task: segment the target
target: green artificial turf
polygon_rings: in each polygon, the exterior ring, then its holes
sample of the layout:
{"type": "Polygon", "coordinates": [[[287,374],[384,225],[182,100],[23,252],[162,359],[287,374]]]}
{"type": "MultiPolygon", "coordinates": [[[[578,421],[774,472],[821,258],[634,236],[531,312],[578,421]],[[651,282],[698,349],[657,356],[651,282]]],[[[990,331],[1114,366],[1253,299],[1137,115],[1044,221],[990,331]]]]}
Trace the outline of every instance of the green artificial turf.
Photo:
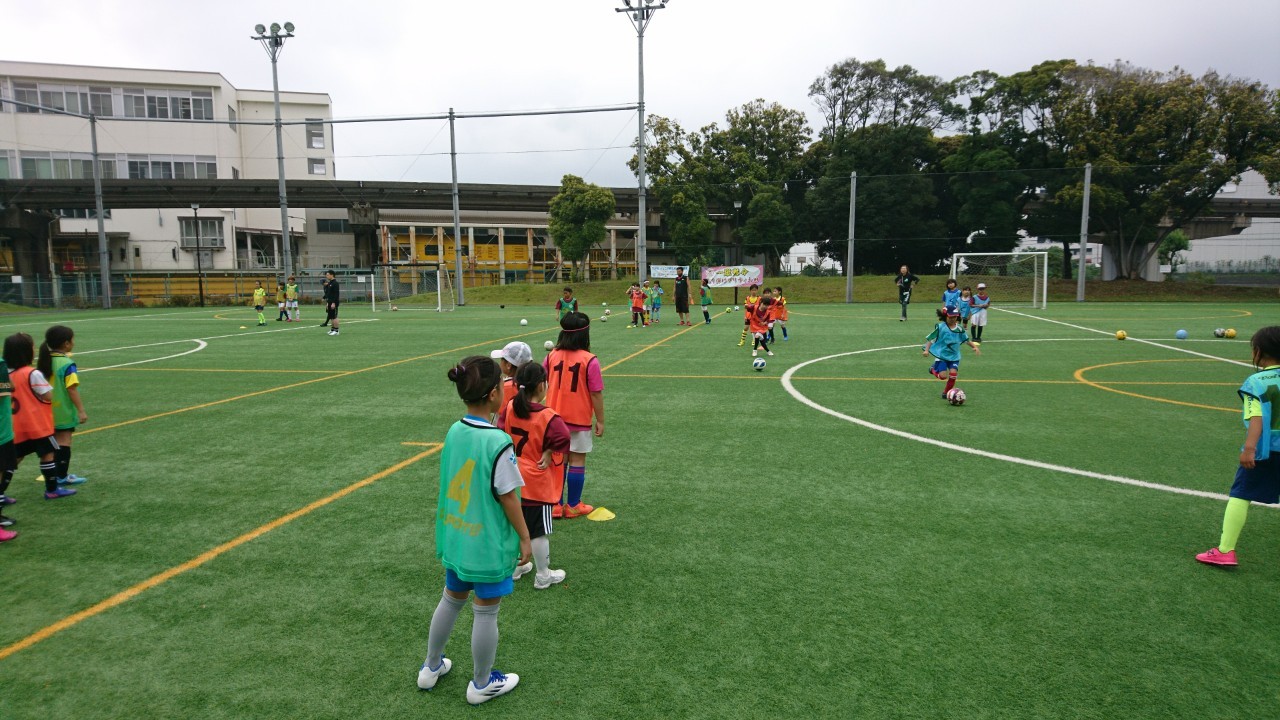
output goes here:
{"type": "MultiPolygon", "coordinates": [[[[918,348],[933,322],[923,302],[901,323],[896,304],[822,305],[792,302],[789,341],[778,341],[763,373],[751,370],[749,348],[739,348],[741,313],[716,314],[712,325],[681,328],[669,306],[660,325],[629,330],[619,316],[592,326],[592,348],[606,368],[606,433],[588,459],[586,500],[616,512],[613,522],[556,521],[551,562],[569,573],[564,584],[539,592],[525,579],[503,603],[498,668],[521,674],[520,688],[476,711],[504,717],[1209,718],[1274,716],[1280,635],[1267,620],[1280,592],[1280,511],[1254,506],[1238,547],[1242,566],[1232,571],[1198,565],[1192,555],[1217,543],[1224,503],[964,453],[960,447],[1196,491],[1227,492],[1243,435],[1235,391],[1248,367],[1248,336],[1278,318],[1274,304],[1054,303],[1046,310],[993,311],[979,358],[965,347],[959,384],[970,396],[963,408],[947,405],[918,348]],[[827,356],[792,373],[794,389],[822,407],[913,437],[896,436],[811,409],[791,396],[780,379],[793,366],[827,356]],[[1236,341],[1213,339],[1215,327],[1235,327],[1236,341]]],[[[470,306],[451,312],[376,313],[352,305],[337,338],[308,322],[255,327],[248,309],[64,313],[0,323],[0,331],[39,334],[54,321],[72,324],[90,422],[76,438],[73,471],[91,478],[77,497],[47,503],[28,458],[11,488],[20,537],[0,546],[5,591],[0,652],[34,633],[255,529],[429,449],[464,411],[444,373],[460,358],[524,338],[536,351],[556,334],[550,308],[470,306]]],[[[464,610],[447,650],[455,669],[429,694],[413,685],[444,576],[433,551],[439,456],[430,455],[0,660],[0,718],[462,717],[470,670],[470,610],[464,610]]]]}

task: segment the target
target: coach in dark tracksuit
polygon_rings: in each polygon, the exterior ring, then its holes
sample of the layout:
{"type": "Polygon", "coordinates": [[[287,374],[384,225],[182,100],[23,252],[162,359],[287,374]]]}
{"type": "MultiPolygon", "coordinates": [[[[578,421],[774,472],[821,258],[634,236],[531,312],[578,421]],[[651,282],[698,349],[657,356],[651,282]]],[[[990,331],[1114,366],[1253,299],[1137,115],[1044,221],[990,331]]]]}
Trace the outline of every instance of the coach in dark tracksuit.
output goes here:
{"type": "Polygon", "coordinates": [[[339,321],[338,316],[340,301],[340,287],[333,271],[327,271],[324,286],[324,300],[327,312],[326,321],[321,326],[327,325],[331,328],[328,334],[334,336],[339,335],[339,321]]]}

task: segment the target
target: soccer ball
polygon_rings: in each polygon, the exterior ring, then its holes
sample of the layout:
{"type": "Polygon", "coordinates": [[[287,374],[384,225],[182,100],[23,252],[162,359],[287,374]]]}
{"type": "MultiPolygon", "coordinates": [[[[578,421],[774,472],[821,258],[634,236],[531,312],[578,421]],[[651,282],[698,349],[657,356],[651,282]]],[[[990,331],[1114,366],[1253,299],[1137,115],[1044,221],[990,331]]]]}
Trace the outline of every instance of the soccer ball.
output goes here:
{"type": "Polygon", "coordinates": [[[554,350],[555,344],[552,340],[547,340],[544,344],[544,348],[548,351],[554,350]]]}
{"type": "Polygon", "coordinates": [[[1228,328],[1225,332],[1225,337],[1228,339],[1232,339],[1236,337],[1236,330],[1232,328],[1228,328]]]}
{"type": "Polygon", "coordinates": [[[602,307],[607,307],[608,305],[608,303],[606,302],[602,302],[602,307]]]}
{"type": "Polygon", "coordinates": [[[611,315],[611,311],[610,309],[606,309],[604,313],[606,316],[611,315]]]}
{"type": "Polygon", "coordinates": [[[521,319],[520,321],[520,325],[522,326],[526,326],[529,324],[528,323],[527,319],[521,319]]]}
{"type": "Polygon", "coordinates": [[[724,312],[727,313],[733,312],[732,311],[732,309],[728,307],[726,307],[724,312]]]}
{"type": "Polygon", "coordinates": [[[1184,329],[1178,329],[1175,334],[1176,339],[1183,340],[1187,339],[1189,333],[1184,329]]]}
{"type": "Polygon", "coordinates": [[[1223,328],[1216,328],[1213,332],[1213,336],[1217,338],[1226,338],[1226,330],[1223,328]]]}
{"type": "Polygon", "coordinates": [[[608,318],[608,315],[604,315],[606,316],[601,316],[600,319],[601,322],[607,322],[608,318]]]}
{"type": "Polygon", "coordinates": [[[766,365],[766,360],[763,358],[755,358],[752,363],[752,367],[757,371],[763,371],[766,365]]]}
{"type": "Polygon", "coordinates": [[[1116,332],[1115,336],[1117,340],[1125,340],[1127,337],[1127,333],[1122,330],[1116,332]]]}
{"type": "Polygon", "coordinates": [[[739,306],[735,305],[733,308],[734,311],[738,311],[740,310],[739,306]]]}
{"type": "Polygon", "coordinates": [[[398,306],[394,305],[392,305],[391,308],[392,311],[398,311],[398,306]]]}
{"type": "Polygon", "coordinates": [[[965,403],[966,397],[964,391],[959,388],[954,388],[946,393],[946,397],[950,404],[954,406],[959,406],[965,403]]]}

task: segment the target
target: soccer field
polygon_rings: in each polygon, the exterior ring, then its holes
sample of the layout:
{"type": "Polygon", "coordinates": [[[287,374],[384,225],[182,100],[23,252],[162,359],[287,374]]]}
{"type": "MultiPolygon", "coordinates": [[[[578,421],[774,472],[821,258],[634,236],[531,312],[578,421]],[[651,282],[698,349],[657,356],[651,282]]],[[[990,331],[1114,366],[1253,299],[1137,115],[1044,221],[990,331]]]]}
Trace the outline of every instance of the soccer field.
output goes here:
{"type": "Polygon", "coordinates": [[[1243,434],[1236,389],[1250,372],[1248,337],[1261,326],[1280,322],[1275,304],[1055,304],[1044,310],[993,311],[979,357],[964,347],[959,383],[970,399],[960,408],[945,403],[919,349],[934,321],[927,304],[913,305],[911,321],[897,322],[898,305],[792,305],[789,330],[762,372],[751,369],[750,342],[740,349],[741,313],[716,314],[711,326],[679,327],[669,306],[660,325],[628,330],[623,317],[592,323],[592,347],[605,371],[606,432],[587,461],[586,501],[617,513],[610,522],[556,521],[551,563],[569,573],[564,584],[536,592],[529,577],[502,604],[497,668],[522,676],[518,690],[475,711],[462,698],[470,671],[470,610],[464,610],[447,651],[456,668],[428,694],[414,685],[444,574],[433,553],[439,442],[464,409],[445,373],[458,360],[523,338],[539,360],[557,331],[551,308],[466,307],[446,314],[344,307],[341,336],[326,336],[312,307],[303,323],[255,327],[251,308],[63,313],[0,318],[0,332],[41,335],[54,322],[73,326],[89,422],[76,435],[72,471],[91,478],[72,499],[44,501],[29,457],[10,488],[19,537],[1,545],[0,718],[310,718],[459,717],[474,711],[500,717],[1261,718],[1277,714],[1280,632],[1269,620],[1280,595],[1280,510],[1254,505],[1232,570],[1199,565],[1192,555],[1215,545],[1243,434]],[[1217,327],[1237,329],[1235,341],[1212,337],[1217,327]]]}

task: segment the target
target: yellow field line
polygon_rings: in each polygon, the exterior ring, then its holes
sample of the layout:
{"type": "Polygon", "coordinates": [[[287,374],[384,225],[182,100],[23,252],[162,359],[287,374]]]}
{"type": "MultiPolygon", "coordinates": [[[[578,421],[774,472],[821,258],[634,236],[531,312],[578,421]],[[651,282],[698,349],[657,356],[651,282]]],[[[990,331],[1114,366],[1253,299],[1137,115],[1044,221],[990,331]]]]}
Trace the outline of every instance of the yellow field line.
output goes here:
{"type": "Polygon", "coordinates": [[[1227,408],[1173,400],[1135,393],[1113,388],[1101,383],[1088,380],[1083,375],[1089,371],[1102,368],[1126,365],[1157,363],[1182,362],[1214,362],[1214,360],[1190,359],[1169,359],[1165,360],[1142,360],[1108,363],[1077,369],[1073,375],[1080,382],[1095,388],[1110,392],[1146,400],[1210,410],[1237,413],[1241,411],[1237,408],[1227,408]]]}
{"type": "Polygon", "coordinates": [[[702,326],[700,325],[692,325],[682,330],[677,332],[647,346],[633,353],[602,368],[602,373],[621,364],[622,363],[666,342],[678,336],[702,326]]]}
{"type": "Polygon", "coordinates": [[[328,376],[266,389],[156,414],[76,432],[81,436],[151,420],[188,412],[312,384],[372,371],[419,360],[462,351],[486,345],[493,345],[547,331],[544,329],[520,334],[423,355],[398,360],[351,371],[339,372],[328,376]]]}
{"type": "MultiPolygon", "coordinates": [[[[727,375],[609,374],[609,378],[676,379],[713,379],[746,380],[777,379],[770,375],[759,374],[727,375]]],[[[930,378],[862,377],[794,376],[793,381],[875,381],[935,383],[939,380],[930,378]]],[[[1235,387],[1238,383],[1190,382],[1086,381],[1086,385],[1139,385],[1204,386],[1235,387]]],[[[964,383],[1022,384],[1078,385],[1081,381],[1073,380],[1043,380],[997,379],[966,379],[964,383]]]]}
{"type": "Polygon", "coordinates": [[[375,474],[367,477],[336,492],[280,517],[213,548],[181,564],[168,569],[128,588],[92,606],[64,618],[0,650],[0,661],[5,659],[85,620],[121,604],[181,574],[205,564],[221,555],[292,521],[409,466],[439,451],[444,446],[440,443],[431,443],[432,447],[375,474]]]}

